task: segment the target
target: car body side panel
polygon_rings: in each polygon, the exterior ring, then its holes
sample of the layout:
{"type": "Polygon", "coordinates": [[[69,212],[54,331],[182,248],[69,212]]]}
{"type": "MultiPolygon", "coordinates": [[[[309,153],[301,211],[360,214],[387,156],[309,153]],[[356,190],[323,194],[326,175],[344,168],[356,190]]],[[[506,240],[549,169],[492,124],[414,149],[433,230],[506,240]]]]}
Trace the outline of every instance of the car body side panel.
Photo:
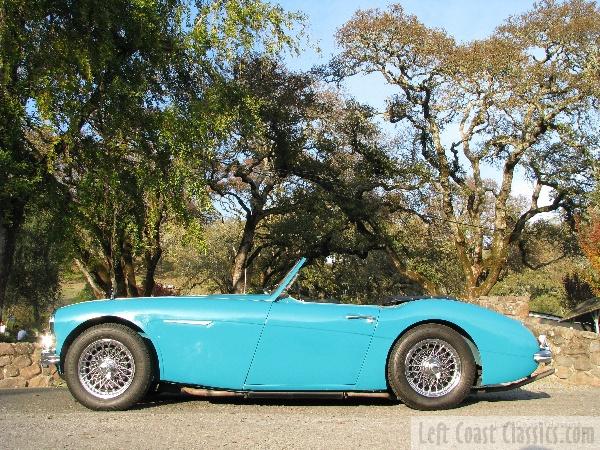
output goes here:
{"type": "Polygon", "coordinates": [[[376,325],[380,307],[339,304],[300,302],[289,297],[273,304],[245,384],[245,389],[258,390],[339,390],[349,389],[355,385],[376,325]]]}
{"type": "Polygon", "coordinates": [[[229,389],[241,389],[247,373],[272,302],[267,301],[207,300],[201,299],[190,303],[189,307],[176,317],[152,320],[148,325],[147,332],[160,347],[164,366],[162,373],[162,380],[206,386],[213,386],[229,389]]]}
{"type": "Polygon", "coordinates": [[[451,323],[464,330],[473,340],[479,352],[482,368],[482,385],[496,384],[518,380],[531,374],[537,367],[532,355],[539,350],[537,341],[529,330],[519,322],[489,310],[474,305],[450,300],[429,299],[415,301],[396,306],[382,308],[377,328],[360,377],[356,385],[356,389],[386,389],[386,367],[388,354],[397,337],[410,327],[422,322],[438,321],[451,323]]]}

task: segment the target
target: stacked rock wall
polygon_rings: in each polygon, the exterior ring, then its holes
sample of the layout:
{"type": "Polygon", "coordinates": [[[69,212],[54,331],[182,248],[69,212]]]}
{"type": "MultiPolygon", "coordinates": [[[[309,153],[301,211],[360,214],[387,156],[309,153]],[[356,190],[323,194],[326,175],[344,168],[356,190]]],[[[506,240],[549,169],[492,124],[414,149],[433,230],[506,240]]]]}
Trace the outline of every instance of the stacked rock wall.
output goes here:
{"type": "Polygon", "coordinates": [[[0,388],[46,387],[60,384],[61,380],[55,366],[48,368],[42,368],[40,364],[41,349],[38,344],[24,343],[0,343],[0,388]]]}
{"type": "Polygon", "coordinates": [[[484,296],[478,298],[474,303],[489,309],[491,309],[507,316],[523,321],[528,317],[529,311],[529,296],[484,296]]]}
{"type": "Polygon", "coordinates": [[[570,328],[539,323],[535,320],[529,319],[524,323],[536,335],[545,334],[550,344],[553,354],[552,366],[556,369],[555,378],[560,381],[568,384],[600,386],[600,337],[593,332],[576,330],[570,328]]]}

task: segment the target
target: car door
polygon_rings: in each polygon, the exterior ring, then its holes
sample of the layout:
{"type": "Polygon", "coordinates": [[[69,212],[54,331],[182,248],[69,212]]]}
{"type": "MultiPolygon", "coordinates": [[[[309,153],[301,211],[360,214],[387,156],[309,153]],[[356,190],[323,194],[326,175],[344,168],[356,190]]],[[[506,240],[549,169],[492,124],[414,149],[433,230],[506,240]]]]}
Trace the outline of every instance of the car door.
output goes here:
{"type": "Polygon", "coordinates": [[[355,385],[377,323],[380,308],[373,306],[302,302],[288,297],[273,303],[245,383],[245,389],[252,390],[342,390],[355,385]]]}
{"type": "Polygon", "coordinates": [[[220,298],[204,298],[200,297],[176,298],[163,301],[164,305],[155,304],[158,310],[165,311],[159,319],[152,320],[148,326],[148,333],[155,339],[160,352],[162,380],[210,387],[232,389],[242,389],[253,356],[270,307],[273,303],[266,297],[241,296],[237,297],[224,296],[220,298]]]}

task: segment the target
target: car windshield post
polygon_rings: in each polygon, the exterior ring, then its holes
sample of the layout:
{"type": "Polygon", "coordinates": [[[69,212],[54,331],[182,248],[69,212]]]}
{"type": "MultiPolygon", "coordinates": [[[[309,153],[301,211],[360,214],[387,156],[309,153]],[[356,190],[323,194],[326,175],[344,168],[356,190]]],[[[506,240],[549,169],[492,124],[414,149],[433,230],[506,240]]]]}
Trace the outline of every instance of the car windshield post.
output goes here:
{"type": "Polygon", "coordinates": [[[295,281],[299,271],[307,259],[303,257],[294,265],[282,280],[270,293],[272,301],[276,301],[295,281]]]}

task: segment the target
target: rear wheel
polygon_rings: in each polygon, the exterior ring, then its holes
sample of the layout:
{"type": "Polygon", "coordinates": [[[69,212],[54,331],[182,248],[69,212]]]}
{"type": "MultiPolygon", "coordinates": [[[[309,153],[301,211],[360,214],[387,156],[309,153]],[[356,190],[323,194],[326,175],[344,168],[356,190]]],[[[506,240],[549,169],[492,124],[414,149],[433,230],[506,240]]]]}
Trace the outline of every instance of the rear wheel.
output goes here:
{"type": "Polygon", "coordinates": [[[76,338],[68,350],[64,365],[64,373],[67,384],[73,396],[86,407],[97,410],[121,410],[129,407],[141,400],[148,390],[152,379],[153,369],[152,359],[148,348],[138,333],[128,327],[118,324],[101,324],[88,329],[76,338]]]}
{"type": "Polygon", "coordinates": [[[423,410],[430,410],[451,408],[461,403],[471,391],[476,373],[476,365],[470,349],[464,338],[456,331],[446,326],[438,324],[426,324],[413,328],[395,344],[390,355],[387,372],[388,383],[395,396],[411,408],[423,410]]]}

